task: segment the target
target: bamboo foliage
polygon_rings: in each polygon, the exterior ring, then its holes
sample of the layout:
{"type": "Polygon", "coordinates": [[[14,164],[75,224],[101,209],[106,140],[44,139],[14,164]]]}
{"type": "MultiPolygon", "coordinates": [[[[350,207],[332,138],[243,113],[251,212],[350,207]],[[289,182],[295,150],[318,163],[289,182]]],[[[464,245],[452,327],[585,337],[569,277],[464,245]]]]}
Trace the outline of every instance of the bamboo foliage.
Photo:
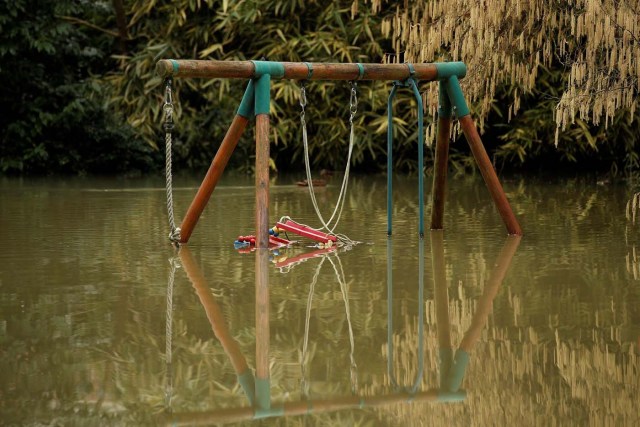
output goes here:
{"type": "MultiPolygon", "coordinates": [[[[270,0],[229,2],[220,0],[192,1],[136,1],[127,2],[127,15],[132,42],[129,54],[122,56],[123,69],[104,78],[113,90],[110,102],[146,142],[157,148],[160,123],[162,119],[162,80],[154,73],[156,61],[164,58],[229,60],[266,59],[271,60],[325,62],[381,62],[386,47],[379,31],[379,19],[364,7],[352,18],[349,1],[331,2],[288,0],[270,0]]],[[[247,82],[222,79],[210,80],[177,78],[174,82],[175,116],[176,123],[174,148],[176,169],[208,164],[236,110],[247,82]]],[[[308,85],[308,114],[312,164],[316,167],[340,169],[344,167],[348,137],[349,87],[346,83],[314,81],[308,85]]],[[[272,83],[272,159],[277,168],[301,167],[303,150],[300,139],[299,88],[296,82],[275,79],[272,83]]],[[[358,86],[359,105],[355,123],[358,140],[353,155],[354,165],[366,165],[385,157],[384,139],[387,127],[385,113],[389,84],[363,82],[358,86]]],[[[395,160],[398,168],[408,170],[415,169],[415,106],[403,99],[396,109],[395,131],[398,142],[395,160]]],[[[232,167],[251,171],[254,142],[250,131],[239,144],[232,167]]]]}
{"type": "MultiPolygon", "coordinates": [[[[464,61],[469,66],[469,75],[463,80],[465,93],[478,108],[481,117],[486,117],[496,94],[496,88],[505,83],[513,86],[512,102],[508,110],[509,117],[518,112],[522,96],[532,91],[541,66],[560,65],[568,71],[565,90],[559,98],[555,112],[557,145],[559,133],[579,120],[598,125],[602,122],[608,127],[618,110],[627,110],[632,121],[638,104],[640,69],[640,0],[579,0],[557,1],[533,0],[487,0],[480,2],[470,2],[462,0],[434,0],[408,3],[398,7],[394,14],[387,16],[382,24],[383,35],[391,36],[396,55],[392,60],[427,62],[442,60],[464,61]]],[[[436,88],[428,88],[429,111],[434,115],[437,107],[436,88]]],[[[389,0],[370,0],[372,10],[379,12],[389,0]]]]}

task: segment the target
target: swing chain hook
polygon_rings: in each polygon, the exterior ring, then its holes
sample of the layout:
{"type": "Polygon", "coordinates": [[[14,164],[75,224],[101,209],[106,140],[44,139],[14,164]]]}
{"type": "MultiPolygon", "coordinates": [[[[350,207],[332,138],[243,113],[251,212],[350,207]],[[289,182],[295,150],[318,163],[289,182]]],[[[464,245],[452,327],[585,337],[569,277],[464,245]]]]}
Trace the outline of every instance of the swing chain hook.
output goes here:
{"type": "Polygon", "coordinates": [[[357,82],[353,81],[351,81],[350,102],[349,109],[350,113],[350,117],[349,121],[352,125],[354,119],[357,112],[358,103],[357,94],[357,82]]]}
{"type": "Polygon", "coordinates": [[[174,109],[172,93],[172,86],[171,88],[172,79],[168,78],[165,84],[165,97],[164,101],[163,108],[165,114],[164,129],[166,132],[170,132],[174,128],[173,115],[173,109],[174,109]]]}
{"type": "Polygon", "coordinates": [[[306,89],[306,84],[304,81],[300,83],[300,98],[299,103],[301,107],[300,118],[303,125],[303,127],[306,123],[305,116],[305,108],[307,104],[306,89]]]}

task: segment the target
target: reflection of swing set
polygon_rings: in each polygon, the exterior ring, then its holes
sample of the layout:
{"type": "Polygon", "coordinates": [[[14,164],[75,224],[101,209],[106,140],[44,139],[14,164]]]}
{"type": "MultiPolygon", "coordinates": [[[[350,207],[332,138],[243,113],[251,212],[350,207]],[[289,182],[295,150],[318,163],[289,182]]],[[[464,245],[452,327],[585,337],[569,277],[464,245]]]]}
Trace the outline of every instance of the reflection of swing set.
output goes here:
{"type": "MultiPolygon", "coordinates": [[[[179,252],[182,265],[204,308],[215,336],[220,342],[231,363],[250,406],[186,413],[166,413],[159,421],[167,425],[188,425],[235,422],[274,417],[324,413],[341,410],[372,408],[406,402],[457,402],[465,399],[466,393],[461,387],[470,352],[477,342],[492,310],[492,304],[520,242],[519,236],[509,236],[505,242],[479,300],[471,324],[460,343],[458,350],[454,353],[451,342],[444,254],[443,235],[441,231],[431,231],[431,239],[437,330],[440,360],[440,387],[423,391],[419,391],[423,375],[423,308],[424,274],[419,274],[418,366],[414,382],[408,386],[400,386],[395,379],[393,356],[393,284],[391,255],[392,243],[389,238],[388,247],[387,277],[389,322],[388,327],[388,375],[396,392],[382,395],[366,396],[357,394],[356,364],[353,356],[355,343],[350,317],[347,287],[337,251],[324,254],[314,274],[307,303],[305,333],[301,360],[304,400],[277,404],[271,402],[269,371],[269,295],[258,288],[256,303],[256,363],[255,376],[226,324],[220,307],[215,300],[204,277],[187,247],[183,247],[179,252]],[[306,370],[309,327],[309,321],[315,284],[322,264],[327,260],[331,263],[341,287],[349,329],[352,395],[314,400],[309,399],[306,370]]],[[[171,317],[170,286],[168,290],[167,339],[167,405],[170,409],[171,379],[171,317]]],[[[420,238],[420,271],[424,270],[424,242],[420,238]]],[[[267,251],[257,251],[259,257],[266,255],[267,251]]]]}
{"type": "MultiPolygon", "coordinates": [[[[439,81],[438,129],[432,198],[433,204],[431,229],[443,229],[444,199],[449,140],[452,118],[456,116],[495,204],[506,226],[508,234],[521,235],[522,231],[515,217],[471,117],[458,80],[466,75],[466,66],[460,62],[425,64],[355,64],[297,63],[261,61],[226,61],[160,60],[157,65],[158,74],[166,80],[165,117],[167,160],[167,197],[172,240],[183,244],[188,241],[228,161],[247,125],[250,118],[255,117],[256,137],[255,189],[256,193],[255,218],[255,248],[269,248],[269,165],[270,101],[271,79],[289,79],[302,81],[301,96],[303,138],[310,192],[317,212],[328,233],[332,234],[331,220],[325,222],[318,211],[310,179],[304,108],[306,101],[304,82],[310,80],[346,80],[352,82],[349,157],[353,146],[353,117],[357,108],[354,82],[361,80],[380,80],[395,81],[388,103],[388,190],[388,234],[391,234],[392,158],[393,127],[392,102],[399,87],[410,87],[417,101],[418,121],[419,235],[424,235],[423,212],[423,105],[416,81],[439,81]],[[204,179],[179,228],[174,224],[171,189],[171,130],[173,129],[171,83],[173,77],[225,78],[250,79],[237,112],[204,179]]],[[[342,198],[346,189],[349,161],[341,190],[342,198]]],[[[340,198],[331,218],[339,217],[340,198]]]]}

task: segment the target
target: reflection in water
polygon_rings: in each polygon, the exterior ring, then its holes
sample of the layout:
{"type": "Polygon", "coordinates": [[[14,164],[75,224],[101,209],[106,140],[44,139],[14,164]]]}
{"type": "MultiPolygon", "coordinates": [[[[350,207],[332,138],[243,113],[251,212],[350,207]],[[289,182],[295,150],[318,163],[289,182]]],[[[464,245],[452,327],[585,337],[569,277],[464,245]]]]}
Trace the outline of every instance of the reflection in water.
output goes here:
{"type": "MultiPolygon", "coordinates": [[[[418,265],[417,369],[413,381],[408,385],[402,387],[396,379],[396,372],[408,367],[394,362],[394,346],[399,343],[393,335],[393,280],[392,239],[388,237],[387,246],[388,337],[387,348],[388,361],[387,368],[393,392],[380,394],[358,394],[357,379],[357,367],[354,356],[355,341],[352,328],[347,284],[338,250],[312,254],[318,261],[310,286],[307,302],[301,363],[302,391],[300,401],[273,403],[271,397],[269,354],[269,250],[256,249],[256,357],[255,378],[237,342],[230,332],[221,309],[215,300],[203,275],[187,246],[181,248],[179,254],[184,269],[205,311],[213,332],[231,363],[250,406],[246,406],[209,411],[172,413],[170,404],[160,421],[168,425],[185,425],[235,422],[274,417],[321,413],[349,409],[375,408],[393,404],[416,402],[456,402],[465,399],[466,392],[460,389],[471,351],[477,342],[491,312],[493,303],[520,241],[520,237],[508,236],[477,304],[476,311],[455,355],[451,344],[447,289],[445,273],[443,235],[441,231],[433,231],[430,236],[431,240],[440,361],[440,384],[434,388],[419,390],[423,382],[424,356],[423,346],[424,314],[424,238],[419,238],[418,265]],[[316,285],[322,266],[328,261],[331,265],[342,294],[349,334],[352,396],[332,396],[322,399],[311,399],[306,376],[306,367],[309,362],[308,352],[309,322],[316,285]]],[[[171,351],[171,298],[173,278],[169,280],[167,305],[167,366],[170,371],[171,351]]],[[[171,276],[176,272],[172,263],[171,276]]]]}
{"type": "MultiPolygon", "coordinates": [[[[310,286],[307,303],[303,344],[301,360],[302,392],[303,397],[308,400],[310,399],[310,385],[307,376],[307,366],[309,362],[308,349],[308,343],[312,305],[313,297],[315,293],[315,289],[323,264],[328,260],[333,268],[336,280],[339,284],[344,303],[349,336],[350,348],[350,366],[351,388],[353,394],[357,393],[357,366],[354,355],[355,341],[354,337],[349,304],[348,286],[346,282],[343,266],[337,251],[331,250],[318,255],[318,251],[314,251],[308,254],[314,257],[320,256],[321,260],[316,267],[310,286]]],[[[350,250],[350,247],[345,247],[346,250],[350,250]]]]}
{"type": "MultiPolygon", "coordinates": [[[[170,406],[176,413],[252,408],[222,345],[217,340],[181,262],[172,295],[167,295],[167,258],[173,254],[166,241],[164,182],[82,179],[65,182],[50,179],[36,181],[1,178],[0,183],[0,230],[6,231],[0,265],[0,425],[156,425],[151,416],[170,406]],[[166,305],[170,307],[170,337],[165,328],[166,305]],[[171,366],[164,362],[168,347],[171,366]]],[[[640,425],[637,403],[640,390],[640,300],[638,227],[630,227],[622,217],[629,190],[621,186],[597,186],[586,180],[541,183],[529,178],[504,181],[526,233],[466,368],[461,388],[468,392],[463,404],[388,404],[373,410],[348,410],[272,422],[291,425],[511,425],[523,419],[530,425],[640,425]]],[[[303,358],[312,402],[351,396],[350,352],[357,363],[357,400],[395,394],[388,372],[386,257],[384,177],[355,177],[346,204],[345,230],[370,244],[338,255],[345,268],[350,322],[346,321],[345,302],[328,259],[323,265],[312,296],[306,357],[302,358],[310,283],[321,257],[300,258],[294,250],[273,258],[269,270],[270,323],[269,378],[272,402],[281,404],[308,400],[300,389],[303,358]],[[350,344],[349,323],[353,331],[354,345],[350,344]]],[[[424,373],[418,390],[440,389],[450,371],[440,361],[454,360],[475,315],[502,241],[500,221],[488,200],[484,183],[471,177],[452,180],[447,205],[443,288],[432,285],[437,252],[425,241],[424,373]]],[[[206,212],[189,247],[231,336],[237,344],[252,376],[256,367],[255,255],[238,255],[230,245],[238,232],[253,225],[254,181],[250,178],[231,178],[216,190],[215,208],[206,212]]],[[[418,250],[413,223],[417,214],[415,179],[398,177],[394,185],[393,356],[394,373],[399,386],[412,387],[418,366],[418,250]]],[[[272,201],[279,212],[295,212],[303,221],[314,221],[304,188],[275,184],[272,201]]],[[[200,180],[179,179],[174,196],[178,210],[187,207],[200,180]]],[[[330,201],[338,188],[331,183],[318,194],[330,201]]]]}
{"type": "Polygon", "coordinates": [[[423,337],[424,325],[424,238],[419,237],[418,264],[418,306],[417,363],[417,368],[414,379],[410,386],[406,386],[400,387],[396,378],[394,371],[394,360],[393,309],[393,247],[392,238],[390,235],[387,239],[387,308],[388,313],[387,352],[388,363],[387,368],[389,377],[392,385],[395,389],[404,391],[409,394],[414,394],[418,389],[422,381],[424,365],[423,337]]]}
{"type": "Polygon", "coordinates": [[[450,392],[457,392],[461,385],[469,359],[469,354],[479,340],[488,318],[492,311],[493,301],[499,290],[521,240],[521,236],[508,236],[490,274],[484,286],[483,294],[478,301],[470,326],[467,330],[454,356],[450,335],[448,308],[449,304],[445,273],[443,231],[432,231],[430,236],[433,256],[434,288],[440,361],[440,388],[450,392]]]}

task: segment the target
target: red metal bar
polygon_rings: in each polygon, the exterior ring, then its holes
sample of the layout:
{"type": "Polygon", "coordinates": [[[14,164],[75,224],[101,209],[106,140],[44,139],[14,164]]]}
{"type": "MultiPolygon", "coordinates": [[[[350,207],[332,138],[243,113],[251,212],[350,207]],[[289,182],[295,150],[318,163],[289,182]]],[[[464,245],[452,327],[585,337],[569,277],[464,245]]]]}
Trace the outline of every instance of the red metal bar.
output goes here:
{"type": "Polygon", "coordinates": [[[299,235],[323,243],[334,242],[338,241],[336,237],[328,234],[297,223],[291,220],[288,220],[283,223],[281,222],[276,223],[276,227],[299,235]]]}

